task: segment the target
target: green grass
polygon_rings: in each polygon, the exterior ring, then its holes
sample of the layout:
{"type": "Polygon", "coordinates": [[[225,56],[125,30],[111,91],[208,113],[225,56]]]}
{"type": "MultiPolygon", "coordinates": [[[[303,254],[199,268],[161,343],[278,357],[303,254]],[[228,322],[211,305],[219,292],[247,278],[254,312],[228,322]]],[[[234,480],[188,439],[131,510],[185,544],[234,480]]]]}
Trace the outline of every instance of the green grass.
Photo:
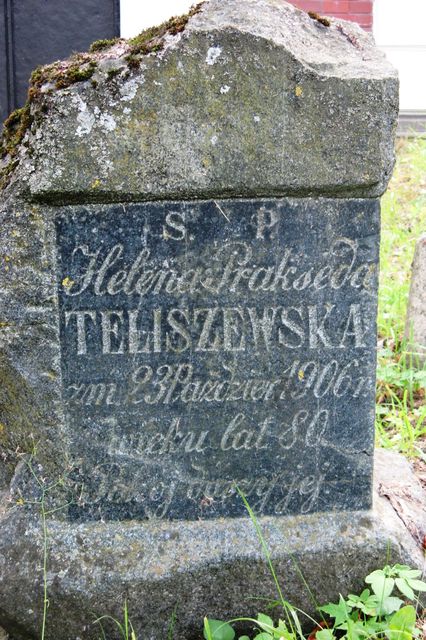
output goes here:
{"type": "Polygon", "coordinates": [[[278,600],[269,601],[270,608],[280,608],[284,618],[279,618],[278,623],[264,613],[258,613],[257,618],[244,616],[225,621],[205,617],[203,635],[205,640],[378,640],[418,640],[422,636],[421,631],[424,627],[424,622],[417,592],[426,592],[426,582],[421,580],[422,572],[418,569],[412,569],[406,565],[387,565],[370,573],[365,579],[367,586],[360,594],[349,594],[346,599],[339,593],[339,603],[330,602],[319,607],[296,561],[292,558],[294,564],[313,601],[316,610],[321,617],[321,621],[316,620],[291,604],[285,598],[271,559],[271,555],[259,522],[244,494],[236,487],[255,529],[258,540],[277,591],[278,600]],[[249,635],[237,635],[233,625],[240,622],[250,623],[254,631],[249,635]],[[303,632],[300,614],[315,625],[309,636],[303,632]]]}
{"type": "Polygon", "coordinates": [[[403,334],[405,316],[409,287],[410,269],[416,240],[426,228],[426,140],[419,139],[399,143],[397,153],[397,161],[392,179],[388,189],[382,199],[381,275],[380,280],[379,311],[378,324],[379,336],[386,338],[399,336],[403,334]]]}
{"type": "Polygon", "coordinates": [[[379,445],[398,449],[410,457],[418,456],[426,460],[426,411],[425,402],[426,370],[418,371],[410,355],[405,348],[404,329],[412,262],[416,240],[426,229],[426,140],[416,139],[399,142],[397,149],[397,161],[393,177],[386,193],[382,198],[381,267],[379,291],[378,333],[379,343],[377,382],[377,412],[376,425],[377,441],[379,445]]]}

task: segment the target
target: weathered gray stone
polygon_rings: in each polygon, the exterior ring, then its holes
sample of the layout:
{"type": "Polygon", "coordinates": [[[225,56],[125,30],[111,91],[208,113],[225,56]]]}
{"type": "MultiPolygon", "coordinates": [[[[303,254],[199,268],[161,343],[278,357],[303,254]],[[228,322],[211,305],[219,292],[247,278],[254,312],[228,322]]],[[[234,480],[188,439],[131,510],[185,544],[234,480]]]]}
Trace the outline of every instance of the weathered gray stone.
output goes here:
{"type": "MultiPolygon", "coordinates": [[[[263,606],[251,596],[271,598],[277,597],[253,524],[246,517],[229,520],[223,519],[187,522],[153,522],[143,525],[134,521],[107,523],[100,522],[76,524],[50,520],[48,527],[48,586],[49,606],[47,632],[48,638],[99,638],[99,629],[93,622],[96,616],[108,614],[122,620],[124,602],[127,601],[130,617],[139,637],[149,640],[164,639],[173,609],[177,605],[177,622],[173,638],[185,640],[201,638],[202,615],[226,619],[256,613],[263,606]]],[[[417,513],[416,526],[426,532],[425,497],[407,462],[398,454],[377,450],[376,455],[374,506],[370,512],[327,513],[288,517],[266,517],[259,520],[285,597],[308,613],[315,615],[315,610],[295,564],[300,568],[318,604],[338,599],[338,594],[362,588],[363,577],[375,568],[398,561],[414,566],[422,566],[423,555],[397,513],[383,495],[392,490],[396,479],[389,469],[397,471],[400,486],[405,488],[407,503],[411,494],[423,496],[423,506],[417,513]]],[[[0,543],[0,621],[16,640],[39,637],[43,585],[42,562],[43,534],[41,528],[40,514],[21,507],[10,510],[2,519],[0,543]]],[[[112,628],[110,637],[116,637],[112,628]]],[[[401,512],[405,511],[402,499],[401,512]]]]}
{"type": "Polygon", "coordinates": [[[408,342],[408,349],[412,355],[412,366],[422,368],[426,362],[426,234],[424,234],[417,240],[412,268],[411,282],[406,319],[405,336],[408,342]]]}
{"type": "Polygon", "coordinates": [[[36,124],[26,140],[32,153],[26,154],[26,190],[33,198],[58,202],[147,200],[153,198],[204,198],[208,197],[308,195],[374,197],[383,193],[393,166],[393,137],[398,107],[396,72],[375,47],[371,36],[356,25],[332,20],[328,28],[282,0],[245,0],[242,9],[240,0],[210,0],[190,21],[183,32],[166,38],[162,51],[143,57],[138,71],[128,68],[126,57],[130,48],[121,42],[105,52],[91,55],[99,64],[91,79],[49,94],[50,83],[41,86],[44,117],[39,105],[33,107],[36,124]],[[120,73],[111,78],[111,60],[120,73]]]}
{"type": "Polygon", "coordinates": [[[272,594],[258,544],[231,482],[254,480],[249,498],[261,518],[274,562],[286,581],[289,599],[310,609],[290,558],[293,553],[321,601],[358,586],[364,575],[390,557],[420,566],[421,555],[413,538],[384,497],[377,497],[370,511],[372,481],[375,317],[377,284],[378,195],[385,189],[393,164],[392,138],[397,114],[397,76],[361,29],[335,20],[328,27],[279,0],[209,0],[185,24],[140,46],[120,41],[108,49],[79,58],[83,72],[71,60],[36,74],[16,148],[8,137],[1,216],[0,399],[1,488],[3,497],[0,520],[0,622],[16,639],[34,637],[39,629],[43,574],[40,499],[47,511],[49,620],[47,638],[90,638],[98,635],[90,625],[94,615],[119,615],[127,598],[134,624],[143,638],[161,638],[175,602],[180,610],[176,638],[198,637],[203,613],[225,617],[240,613],[243,595],[272,594]],[[227,371],[227,384],[238,376],[263,379],[230,400],[233,417],[222,406],[224,387],[195,412],[178,385],[162,391],[170,367],[195,366],[202,382],[227,371]],[[198,285],[176,295],[176,276],[157,281],[150,298],[124,299],[134,283],[138,251],[149,248],[157,274],[198,270],[198,285]],[[206,431],[209,450],[177,452],[161,449],[167,438],[165,421],[206,431]],[[219,250],[234,243],[248,248],[231,269],[215,289],[219,250]],[[122,392],[134,364],[163,395],[154,401],[152,388],[122,392]],[[183,480],[201,479],[207,482],[167,505],[161,494],[183,480]],[[240,425],[218,456],[214,448],[234,418],[243,413],[252,433],[240,425]],[[196,325],[201,309],[227,308],[221,323],[196,325]],[[289,368],[288,388],[276,396],[258,397],[289,368]],[[152,327],[131,326],[130,315],[143,311],[156,321],[152,327]],[[260,273],[283,285],[253,292],[260,273]],[[173,308],[175,332],[161,333],[161,322],[173,308]],[[253,440],[256,426],[272,427],[267,440],[253,440]],[[260,348],[254,330],[256,316],[265,320],[260,330],[265,344],[260,348]],[[126,318],[128,335],[123,345],[116,313],[126,318]],[[268,317],[281,318],[269,345],[268,317]],[[108,374],[115,390],[92,386],[80,393],[82,384],[103,385],[108,374]],[[280,272],[278,256],[287,251],[288,273],[280,272]],[[118,271],[102,265],[114,249],[118,271]],[[334,376],[333,382],[313,380],[320,371],[334,376]],[[96,274],[84,279],[91,253],[96,274]],[[182,250],[170,247],[167,242],[185,240],[182,250]],[[130,253],[125,261],[118,243],[130,253]],[[73,407],[72,390],[80,400],[73,407]],[[307,420],[314,408],[318,419],[307,420]]]}

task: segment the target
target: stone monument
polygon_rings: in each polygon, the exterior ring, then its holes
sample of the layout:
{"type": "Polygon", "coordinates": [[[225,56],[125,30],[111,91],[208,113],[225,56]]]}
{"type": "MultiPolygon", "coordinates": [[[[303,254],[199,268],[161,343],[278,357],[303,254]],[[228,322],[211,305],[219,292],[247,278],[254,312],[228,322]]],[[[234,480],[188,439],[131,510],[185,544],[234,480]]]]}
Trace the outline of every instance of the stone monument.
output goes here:
{"type": "Polygon", "coordinates": [[[405,336],[408,342],[413,367],[423,368],[426,362],[426,253],[426,234],[422,234],[417,240],[413,262],[412,269],[411,283],[408,304],[405,331],[405,336]]]}
{"type": "Polygon", "coordinates": [[[224,618],[238,615],[245,596],[273,594],[259,544],[237,489],[244,493],[259,518],[289,599],[310,611],[311,604],[290,558],[294,556],[320,601],[357,586],[365,574],[391,557],[419,565],[422,554],[385,498],[373,497],[373,443],[379,202],[393,167],[393,137],[397,114],[397,78],[368,35],[351,23],[316,19],[280,0],[207,0],[188,14],[130,40],[95,43],[90,52],[34,71],[26,107],[7,121],[3,142],[1,362],[1,425],[3,508],[0,524],[0,623],[17,638],[35,637],[39,628],[45,579],[49,601],[47,638],[97,638],[93,617],[107,613],[119,618],[126,600],[134,626],[143,638],[164,638],[172,609],[177,605],[176,638],[199,637],[203,614],[224,618]],[[47,549],[47,571],[42,571],[43,549],[47,549]]]}

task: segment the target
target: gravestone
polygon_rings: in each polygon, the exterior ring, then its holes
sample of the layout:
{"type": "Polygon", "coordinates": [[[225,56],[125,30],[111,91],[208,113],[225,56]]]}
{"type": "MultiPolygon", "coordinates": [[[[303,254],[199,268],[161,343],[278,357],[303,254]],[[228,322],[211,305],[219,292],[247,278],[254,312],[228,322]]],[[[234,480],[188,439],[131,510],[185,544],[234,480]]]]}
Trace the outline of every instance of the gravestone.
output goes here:
{"type": "Polygon", "coordinates": [[[308,597],[289,558],[295,558],[321,601],[357,587],[365,574],[389,557],[420,565],[422,553],[386,500],[373,493],[373,444],[379,202],[393,167],[393,136],[397,114],[397,78],[368,35],[350,23],[333,21],[328,25],[278,0],[211,0],[133,42],[120,41],[83,58],[79,74],[68,60],[39,72],[18,129],[7,132],[3,174],[1,357],[4,514],[0,526],[0,623],[18,638],[37,633],[43,589],[42,555],[47,534],[49,611],[48,638],[97,637],[92,614],[120,616],[126,599],[134,626],[143,638],[164,638],[173,606],[179,606],[175,638],[198,637],[203,614],[229,618],[241,613],[240,604],[247,595],[271,596],[271,583],[238,489],[245,494],[260,520],[278,572],[285,571],[289,599],[310,611],[308,597]],[[49,518],[44,535],[39,510],[49,518]],[[353,561],[362,554],[362,567],[353,561]]]}
{"type": "Polygon", "coordinates": [[[412,365],[417,368],[422,368],[426,361],[426,296],[425,292],[426,284],[426,234],[424,234],[417,239],[413,262],[405,330],[405,336],[408,342],[408,349],[411,353],[412,365]]]}

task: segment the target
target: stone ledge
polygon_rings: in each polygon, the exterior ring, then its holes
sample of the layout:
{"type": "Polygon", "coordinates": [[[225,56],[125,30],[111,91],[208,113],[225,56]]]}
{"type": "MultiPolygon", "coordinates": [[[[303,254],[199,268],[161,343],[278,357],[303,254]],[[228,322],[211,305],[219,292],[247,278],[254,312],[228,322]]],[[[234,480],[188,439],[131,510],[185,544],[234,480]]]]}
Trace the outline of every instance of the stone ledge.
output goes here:
{"type": "MultiPolygon", "coordinates": [[[[148,522],[92,523],[73,525],[57,521],[49,521],[49,548],[48,589],[50,604],[47,637],[58,640],[98,637],[92,623],[95,616],[107,613],[120,618],[126,598],[135,630],[144,638],[154,640],[163,639],[174,605],[179,604],[175,639],[186,640],[200,637],[202,618],[206,614],[224,619],[256,612],[260,603],[246,599],[252,595],[275,598],[274,587],[252,524],[248,518],[191,522],[148,522]]],[[[397,454],[377,450],[374,504],[372,512],[319,513],[314,515],[279,518],[261,518],[260,523],[285,595],[294,604],[312,615],[313,608],[294,563],[298,565],[319,603],[337,598],[340,591],[360,589],[364,578],[370,571],[387,563],[400,562],[422,568],[424,555],[388,499],[380,495],[378,489],[395,483],[391,469],[397,472],[399,485],[409,487],[408,498],[414,495],[419,502],[417,527],[425,527],[425,495],[407,462],[397,454]]],[[[42,590],[41,558],[43,537],[37,519],[29,520],[15,509],[2,516],[0,523],[0,589],[2,596],[0,623],[17,640],[28,638],[20,629],[37,631],[42,590]]]]}

